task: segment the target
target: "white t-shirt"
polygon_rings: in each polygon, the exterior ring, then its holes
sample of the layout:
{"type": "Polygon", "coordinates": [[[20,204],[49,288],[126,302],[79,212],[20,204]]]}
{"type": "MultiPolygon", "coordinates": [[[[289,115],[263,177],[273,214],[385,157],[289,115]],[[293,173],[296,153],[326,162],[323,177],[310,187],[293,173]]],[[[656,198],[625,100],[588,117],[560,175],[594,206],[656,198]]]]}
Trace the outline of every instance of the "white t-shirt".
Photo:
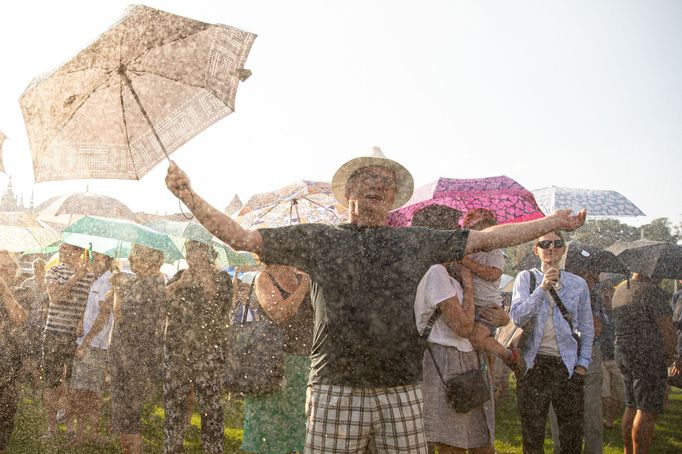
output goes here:
{"type": "MultiPolygon", "coordinates": [[[[500,289],[500,278],[493,282],[485,280],[473,273],[474,305],[484,307],[502,304],[502,297],[500,289]]],[[[497,249],[487,252],[479,252],[471,254],[467,257],[480,264],[496,268],[503,270],[505,265],[505,258],[502,249],[497,249]]]]}
{"type": "MultiPolygon", "coordinates": [[[[463,297],[463,290],[459,283],[447,273],[446,269],[441,265],[433,265],[422,278],[417,288],[414,308],[417,327],[419,334],[423,333],[430,318],[440,303],[454,296],[458,298],[461,304],[463,297]]],[[[446,323],[442,314],[435,322],[427,341],[437,344],[454,347],[463,352],[473,351],[473,347],[467,339],[459,337],[446,323]]]]}
{"type": "MultiPolygon", "coordinates": [[[[100,302],[104,300],[111,286],[109,281],[112,275],[111,271],[105,271],[98,279],[94,281],[90,288],[87,304],[83,317],[83,336],[77,337],[77,344],[81,344],[84,336],[88,334],[99,313],[100,302]]],[[[98,335],[93,338],[90,343],[91,347],[105,350],[109,348],[110,334],[113,324],[113,312],[109,315],[109,319],[98,335]]]]}

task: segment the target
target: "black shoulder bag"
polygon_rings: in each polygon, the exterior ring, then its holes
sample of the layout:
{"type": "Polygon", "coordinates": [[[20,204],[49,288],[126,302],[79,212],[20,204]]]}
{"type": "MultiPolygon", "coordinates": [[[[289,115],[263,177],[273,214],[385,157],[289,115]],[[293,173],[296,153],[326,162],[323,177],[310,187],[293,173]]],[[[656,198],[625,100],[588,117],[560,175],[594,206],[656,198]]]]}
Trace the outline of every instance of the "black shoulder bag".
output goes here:
{"type": "Polygon", "coordinates": [[[429,320],[422,336],[445,390],[448,401],[454,410],[458,413],[466,413],[480,406],[490,399],[490,390],[484,368],[479,356],[480,369],[474,369],[461,373],[455,375],[445,381],[439,366],[435,359],[428,343],[428,338],[435,322],[441,314],[440,308],[436,308],[436,310],[429,320]]]}
{"type": "Polygon", "coordinates": [[[250,395],[264,394],[278,391],[282,388],[284,381],[283,329],[271,320],[258,305],[257,299],[253,291],[255,279],[250,286],[248,296],[244,305],[237,305],[236,310],[242,309],[241,317],[237,317],[227,329],[227,339],[225,353],[224,386],[227,391],[250,395]],[[250,306],[257,306],[252,313],[252,320],[248,319],[250,306]]]}

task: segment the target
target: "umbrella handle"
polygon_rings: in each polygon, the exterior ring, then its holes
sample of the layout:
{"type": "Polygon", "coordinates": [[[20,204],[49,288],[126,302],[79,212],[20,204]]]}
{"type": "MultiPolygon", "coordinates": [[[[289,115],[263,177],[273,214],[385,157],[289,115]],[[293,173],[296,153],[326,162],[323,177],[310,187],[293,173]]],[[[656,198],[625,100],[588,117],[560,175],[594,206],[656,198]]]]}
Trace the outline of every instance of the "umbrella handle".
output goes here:
{"type": "MultiPolygon", "coordinates": [[[[184,212],[180,198],[178,196],[178,200],[180,212],[183,216],[184,218],[189,220],[194,218],[194,216],[190,211],[189,216],[184,212]]],[[[189,207],[191,211],[193,209],[195,205],[194,200],[193,193],[194,192],[190,191],[191,203],[189,207]]],[[[178,192],[183,190],[190,189],[186,186],[183,186],[178,189],[178,192]]]]}

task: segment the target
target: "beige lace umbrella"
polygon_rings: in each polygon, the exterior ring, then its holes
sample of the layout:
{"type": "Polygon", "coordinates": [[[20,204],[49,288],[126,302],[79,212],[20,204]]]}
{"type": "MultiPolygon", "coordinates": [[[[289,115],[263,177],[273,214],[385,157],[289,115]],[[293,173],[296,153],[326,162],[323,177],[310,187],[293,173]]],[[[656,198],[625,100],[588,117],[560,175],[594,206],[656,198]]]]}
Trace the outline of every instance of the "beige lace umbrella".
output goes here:
{"type": "Polygon", "coordinates": [[[44,223],[39,221],[29,212],[0,212],[0,250],[8,250],[14,252],[21,252],[29,250],[41,249],[59,240],[60,235],[44,223]]]}
{"type": "Polygon", "coordinates": [[[120,20],[72,59],[52,72],[33,81],[21,96],[20,101],[32,154],[36,182],[66,179],[139,179],[160,161],[207,127],[234,111],[234,102],[239,81],[247,78],[250,72],[243,67],[256,35],[229,26],[205,23],[136,4],[128,8],[120,20]]]}
{"type": "Polygon", "coordinates": [[[126,220],[134,222],[138,221],[137,217],[131,209],[118,199],[100,194],[85,192],[66,194],[53,197],[47,200],[35,207],[34,212],[38,219],[53,224],[57,224],[68,225],[84,216],[95,216],[113,218],[126,220]]]}

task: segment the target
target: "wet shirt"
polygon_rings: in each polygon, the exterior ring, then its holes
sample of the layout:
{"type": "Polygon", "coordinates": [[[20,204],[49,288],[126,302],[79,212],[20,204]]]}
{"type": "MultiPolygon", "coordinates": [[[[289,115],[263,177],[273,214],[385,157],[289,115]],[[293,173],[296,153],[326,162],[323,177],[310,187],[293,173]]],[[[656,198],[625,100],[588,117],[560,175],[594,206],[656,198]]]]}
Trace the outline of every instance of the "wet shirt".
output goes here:
{"type": "Polygon", "coordinates": [[[143,278],[133,277],[119,286],[118,296],[123,298],[116,303],[120,304],[121,318],[115,320],[112,332],[110,348],[114,362],[128,361],[130,364],[120,364],[120,366],[134,368],[140,365],[153,365],[153,363],[160,362],[160,354],[161,334],[164,320],[165,288],[164,281],[161,275],[143,278]]]}
{"type": "Polygon", "coordinates": [[[614,292],[612,313],[615,330],[616,355],[623,358],[632,372],[639,375],[666,374],[665,353],[662,336],[657,322],[660,318],[673,315],[666,294],[660,287],[652,284],[631,280],[629,290],[626,283],[619,284],[614,292]]]}
{"type": "Polygon", "coordinates": [[[561,271],[559,288],[557,294],[571,316],[574,330],[581,333],[580,356],[577,356],[577,344],[567,322],[547,291],[539,285],[543,279],[543,273],[536,269],[521,271],[515,279],[509,316],[515,324],[525,330],[521,341],[524,358],[529,369],[533,366],[536,357],[540,350],[545,326],[550,318],[554,328],[557,347],[562,360],[571,376],[576,365],[588,368],[591,361],[594,328],[588,286],[583,278],[565,271],[561,271]],[[530,290],[530,273],[534,273],[537,285],[531,294],[530,290]]]}
{"type": "MultiPolygon", "coordinates": [[[[226,328],[229,323],[229,311],[231,307],[232,295],[232,284],[230,275],[225,272],[215,272],[216,293],[208,299],[200,287],[188,287],[177,290],[172,298],[167,302],[164,343],[168,352],[181,355],[188,358],[203,357],[212,353],[221,356],[224,345],[226,328]]],[[[168,283],[169,285],[179,279],[185,271],[180,269],[168,283]]]]}
{"type": "Polygon", "coordinates": [[[318,224],[304,224],[272,229],[260,229],[263,241],[260,257],[266,263],[291,265],[309,274],[312,282],[311,293],[315,315],[310,382],[369,387],[415,384],[420,380],[423,345],[416,328],[414,313],[414,303],[417,287],[422,277],[432,264],[461,259],[464,252],[468,231],[444,231],[421,228],[359,227],[349,224],[334,226],[318,224]]]}
{"type": "MultiPolygon", "coordinates": [[[[4,302],[0,300],[0,389],[14,379],[15,379],[21,367],[22,361],[25,353],[26,339],[26,325],[17,325],[12,322],[5,308],[4,302]]],[[[20,300],[20,289],[12,288],[11,290],[17,300],[20,300]]],[[[20,305],[23,302],[19,301],[20,305]]]]}
{"type": "MultiPolygon", "coordinates": [[[[89,273],[77,281],[75,285],[59,300],[53,300],[49,303],[46,327],[46,331],[60,332],[75,335],[78,326],[83,317],[87,302],[90,287],[94,279],[93,273],[89,273]]],[[[65,264],[60,264],[49,269],[46,274],[46,284],[56,283],[63,287],[74,274],[76,270],[65,264]]]]}

